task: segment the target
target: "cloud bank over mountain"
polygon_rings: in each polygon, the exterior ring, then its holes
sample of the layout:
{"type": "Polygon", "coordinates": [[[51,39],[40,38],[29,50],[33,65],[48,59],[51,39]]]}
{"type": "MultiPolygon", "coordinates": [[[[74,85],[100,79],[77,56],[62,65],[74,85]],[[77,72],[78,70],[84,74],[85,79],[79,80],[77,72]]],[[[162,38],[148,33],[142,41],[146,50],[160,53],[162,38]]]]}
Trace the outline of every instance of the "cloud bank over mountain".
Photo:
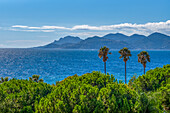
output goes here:
{"type": "Polygon", "coordinates": [[[75,32],[73,31],[89,32],[104,31],[104,32],[108,31],[117,32],[123,33],[129,35],[138,33],[141,34],[147,34],[145,35],[155,32],[159,32],[164,33],[170,35],[170,20],[165,21],[167,22],[151,22],[143,24],[131,23],[124,23],[112,25],[93,26],[87,25],[76,25],[72,27],[54,26],[43,26],[37,27],[33,26],[17,25],[13,25],[10,30],[17,31],[37,32],[58,32],[59,29],[61,31],[59,32],[66,31],[70,31],[75,32]]]}
{"type": "Polygon", "coordinates": [[[68,27],[64,26],[55,26],[54,24],[50,26],[51,25],[34,26],[18,25],[13,24],[15,25],[4,26],[0,26],[1,40],[0,44],[0,48],[23,47],[32,47],[39,46],[45,44],[47,44],[52,41],[55,40],[59,39],[60,37],[64,37],[69,35],[71,36],[80,37],[81,39],[85,39],[88,37],[98,36],[101,37],[110,33],[120,33],[129,36],[136,34],[147,36],[155,32],[157,32],[165,34],[169,36],[170,34],[170,20],[168,20],[164,22],[150,22],[142,24],[132,23],[125,23],[110,25],[93,26],[89,25],[76,25],[68,27]],[[11,44],[10,40],[17,41],[15,42],[17,43],[11,44]],[[24,42],[24,46],[23,43],[19,40],[29,40],[24,42]],[[32,43],[29,42],[30,39],[32,43]],[[38,41],[40,43],[37,43],[37,39],[38,41]]]}

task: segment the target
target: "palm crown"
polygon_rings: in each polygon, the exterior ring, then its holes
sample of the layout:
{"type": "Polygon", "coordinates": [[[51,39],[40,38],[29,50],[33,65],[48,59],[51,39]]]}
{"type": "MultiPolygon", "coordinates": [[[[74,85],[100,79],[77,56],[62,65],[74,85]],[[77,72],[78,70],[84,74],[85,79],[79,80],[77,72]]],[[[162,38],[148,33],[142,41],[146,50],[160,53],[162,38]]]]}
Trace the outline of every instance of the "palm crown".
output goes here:
{"type": "Polygon", "coordinates": [[[147,61],[150,62],[150,57],[148,53],[149,52],[143,51],[139,53],[138,56],[138,63],[139,61],[142,65],[143,63],[144,69],[146,66],[147,61]]]}
{"type": "Polygon", "coordinates": [[[102,58],[103,56],[103,62],[106,62],[108,58],[108,56],[106,55],[111,54],[109,51],[109,47],[108,49],[105,45],[102,49],[102,46],[99,51],[99,55],[98,53],[99,58],[102,58]]]}
{"type": "Polygon", "coordinates": [[[126,62],[129,58],[129,56],[132,56],[130,50],[127,49],[129,48],[124,47],[124,48],[119,51],[119,53],[122,55],[118,58],[123,58],[123,61],[126,62]]]}
{"type": "Polygon", "coordinates": [[[1,83],[2,83],[6,81],[8,81],[8,77],[3,78],[2,76],[0,82],[1,83]]]}
{"type": "Polygon", "coordinates": [[[40,75],[32,75],[34,76],[30,77],[29,78],[30,81],[39,82],[43,82],[43,79],[39,79],[40,75]]]}

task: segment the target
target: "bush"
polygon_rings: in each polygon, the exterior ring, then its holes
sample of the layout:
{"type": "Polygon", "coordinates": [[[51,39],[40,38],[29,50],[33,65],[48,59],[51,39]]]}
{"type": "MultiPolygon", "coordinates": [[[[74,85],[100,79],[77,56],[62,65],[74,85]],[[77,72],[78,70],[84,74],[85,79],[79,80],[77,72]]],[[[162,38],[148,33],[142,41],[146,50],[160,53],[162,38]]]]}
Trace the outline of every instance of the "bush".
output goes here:
{"type": "Polygon", "coordinates": [[[157,103],[153,104],[149,102],[144,102],[141,100],[149,100],[149,97],[141,95],[140,95],[134,90],[128,87],[128,85],[122,83],[118,83],[113,76],[103,74],[99,72],[94,72],[92,73],[85,74],[81,76],[79,76],[75,75],[67,78],[62,81],[58,83],[53,92],[47,95],[47,97],[42,98],[38,104],[37,102],[35,106],[35,110],[37,113],[50,112],[56,112],[64,113],[71,112],[76,113],[80,112],[85,113],[97,112],[101,113],[106,112],[113,112],[118,113],[127,112],[131,113],[132,112],[140,112],[147,111],[152,112],[153,110],[154,109],[158,111],[162,110],[160,103],[157,103]],[[153,109],[152,109],[148,107],[152,107],[153,109]]]}
{"type": "Polygon", "coordinates": [[[148,96],[153,97],[156,99],[154,100],[160,101],[164,107],[165,110],[170,110],[170,66],[169,64],[164,66],[162,67],[164,68],[156,68],[153,70],[149,70],[145,75],[139,76],[136,80],[136,77],[132,77],[132,79],[130,80],[128,85],[134,89],[138,92],[143,92],[147,93],[148,96]]]}
{"type": "Polygon", "coordinates": [[[94,72],[85,74],[81,76],[76,75],[68,77],[63,80],[55,83],[57,85],[49,85],[43,82],[43,80],[39,81],[39,76],[37,75],[32,76],[29,80],[20,80],[14,79],[4,82],[0,84],[0,113],[6,113],[10,112],[14,113],[18,112],[29,113],[65,113],[71,112],[76,113],[92,113],[90,112],[99,113],[132,113],[136,112],[141,113],[147,112],[145,113],[165,112],[169,110],[170,100],[169,101],[170,93],[170,78],[169,74],[170,70],[170,65],[167,65],[162,68],[157,68],[153,70],[148,71],[145,75],[139,76],[138,78],[134,77],[130,80],[128,85],[116,80],[113,75],[106,75],[99,72],[94,72]]]}
{"type": "Polygon", "coordinates": [[[139,76],[136,80],[133,80],[134,79],[134,77],[129,81],[131,81],[132,79],[134,82],[133,85],[137,85],[135,87],[142,90],[143,91],[147,92],[150,91],[155,91],[161,87],[163,87],[167,85],[168,84],[170,84],[170,65],[167,65],[163,66],[163,68],[158,68],[158,67],[153,70],[149,70],[145,75],[139,76]]]}
{"type": "Polygon", "coordinates": [[[52,86],[48,85],[45,83],[37,83],[32,81],[24,80],[20,80],[12,79],[11,81],[5,82],[0,85],[0,112],[2,113],[13,112],[11,113],[18,112],[34,112],[34,105],[35,101],[39,101],[40,99],[41,98],[45,96],[52,91],[52,86]]]}

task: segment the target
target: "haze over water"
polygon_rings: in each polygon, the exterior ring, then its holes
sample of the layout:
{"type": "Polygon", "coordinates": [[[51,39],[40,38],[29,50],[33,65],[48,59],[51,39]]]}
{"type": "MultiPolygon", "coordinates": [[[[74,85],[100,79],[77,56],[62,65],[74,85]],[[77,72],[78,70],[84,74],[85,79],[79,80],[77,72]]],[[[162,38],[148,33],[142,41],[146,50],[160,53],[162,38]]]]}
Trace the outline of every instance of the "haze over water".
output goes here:
{"type": "MultiPolygon", "coordinates": [[[[45,83],[46,82],[52,84],[58,81],[62,80],[67,77],[76,74],[80,75],[94,71],[100,71],[104,74],[104,67],[102,59],[98,59],[98,51],[96,50],[67,50],[45,49],[0,49],[0,77],[4,77],[8,76],[10,78],[27,79],[33,75],[34,74],[41,75],[40,79],[41,78],[43,78],[45,83]]],[[[115,75],[115,78],[119,80],[124,80],[124,63],[122,59],[119,59],[120,55],[117,50],[111,50],[112,54],[108,56],[110,57],[109,58],[107,62],[107,73],[115,75]]],[[[157,67],[162,67],[163,65],[170,64],[170,58],[169,60],[170,52],[170,51],[148,51],[150,55],[151,59],[151,63],[147,63],[146,71],[153,69],[157,67]]],[[[133,75],[137,75],[138,76],[143,74],[143,68],[142,64],[138,63],[138,61],[137,54],[141,51],[130,51],[132,52],[132,56],[128,62],[127,63],[127,80],[129,80],[133,75]]]]}

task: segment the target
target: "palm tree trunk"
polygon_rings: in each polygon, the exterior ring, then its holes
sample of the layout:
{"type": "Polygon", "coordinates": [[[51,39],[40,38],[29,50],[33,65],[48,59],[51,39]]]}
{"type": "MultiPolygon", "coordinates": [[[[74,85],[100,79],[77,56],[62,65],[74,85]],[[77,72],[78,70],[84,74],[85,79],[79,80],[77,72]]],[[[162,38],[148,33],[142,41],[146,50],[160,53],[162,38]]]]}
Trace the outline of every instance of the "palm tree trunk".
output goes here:
{"type": "Polygon", "coordinates": [[[125,85],[126,83],[126,61],[125,63],[125,85]]]}
{"type": "Polygon", "coordinates": [[[104,67],[105,73],[106,75],[106,62],[104,62],[104,67]]]}

